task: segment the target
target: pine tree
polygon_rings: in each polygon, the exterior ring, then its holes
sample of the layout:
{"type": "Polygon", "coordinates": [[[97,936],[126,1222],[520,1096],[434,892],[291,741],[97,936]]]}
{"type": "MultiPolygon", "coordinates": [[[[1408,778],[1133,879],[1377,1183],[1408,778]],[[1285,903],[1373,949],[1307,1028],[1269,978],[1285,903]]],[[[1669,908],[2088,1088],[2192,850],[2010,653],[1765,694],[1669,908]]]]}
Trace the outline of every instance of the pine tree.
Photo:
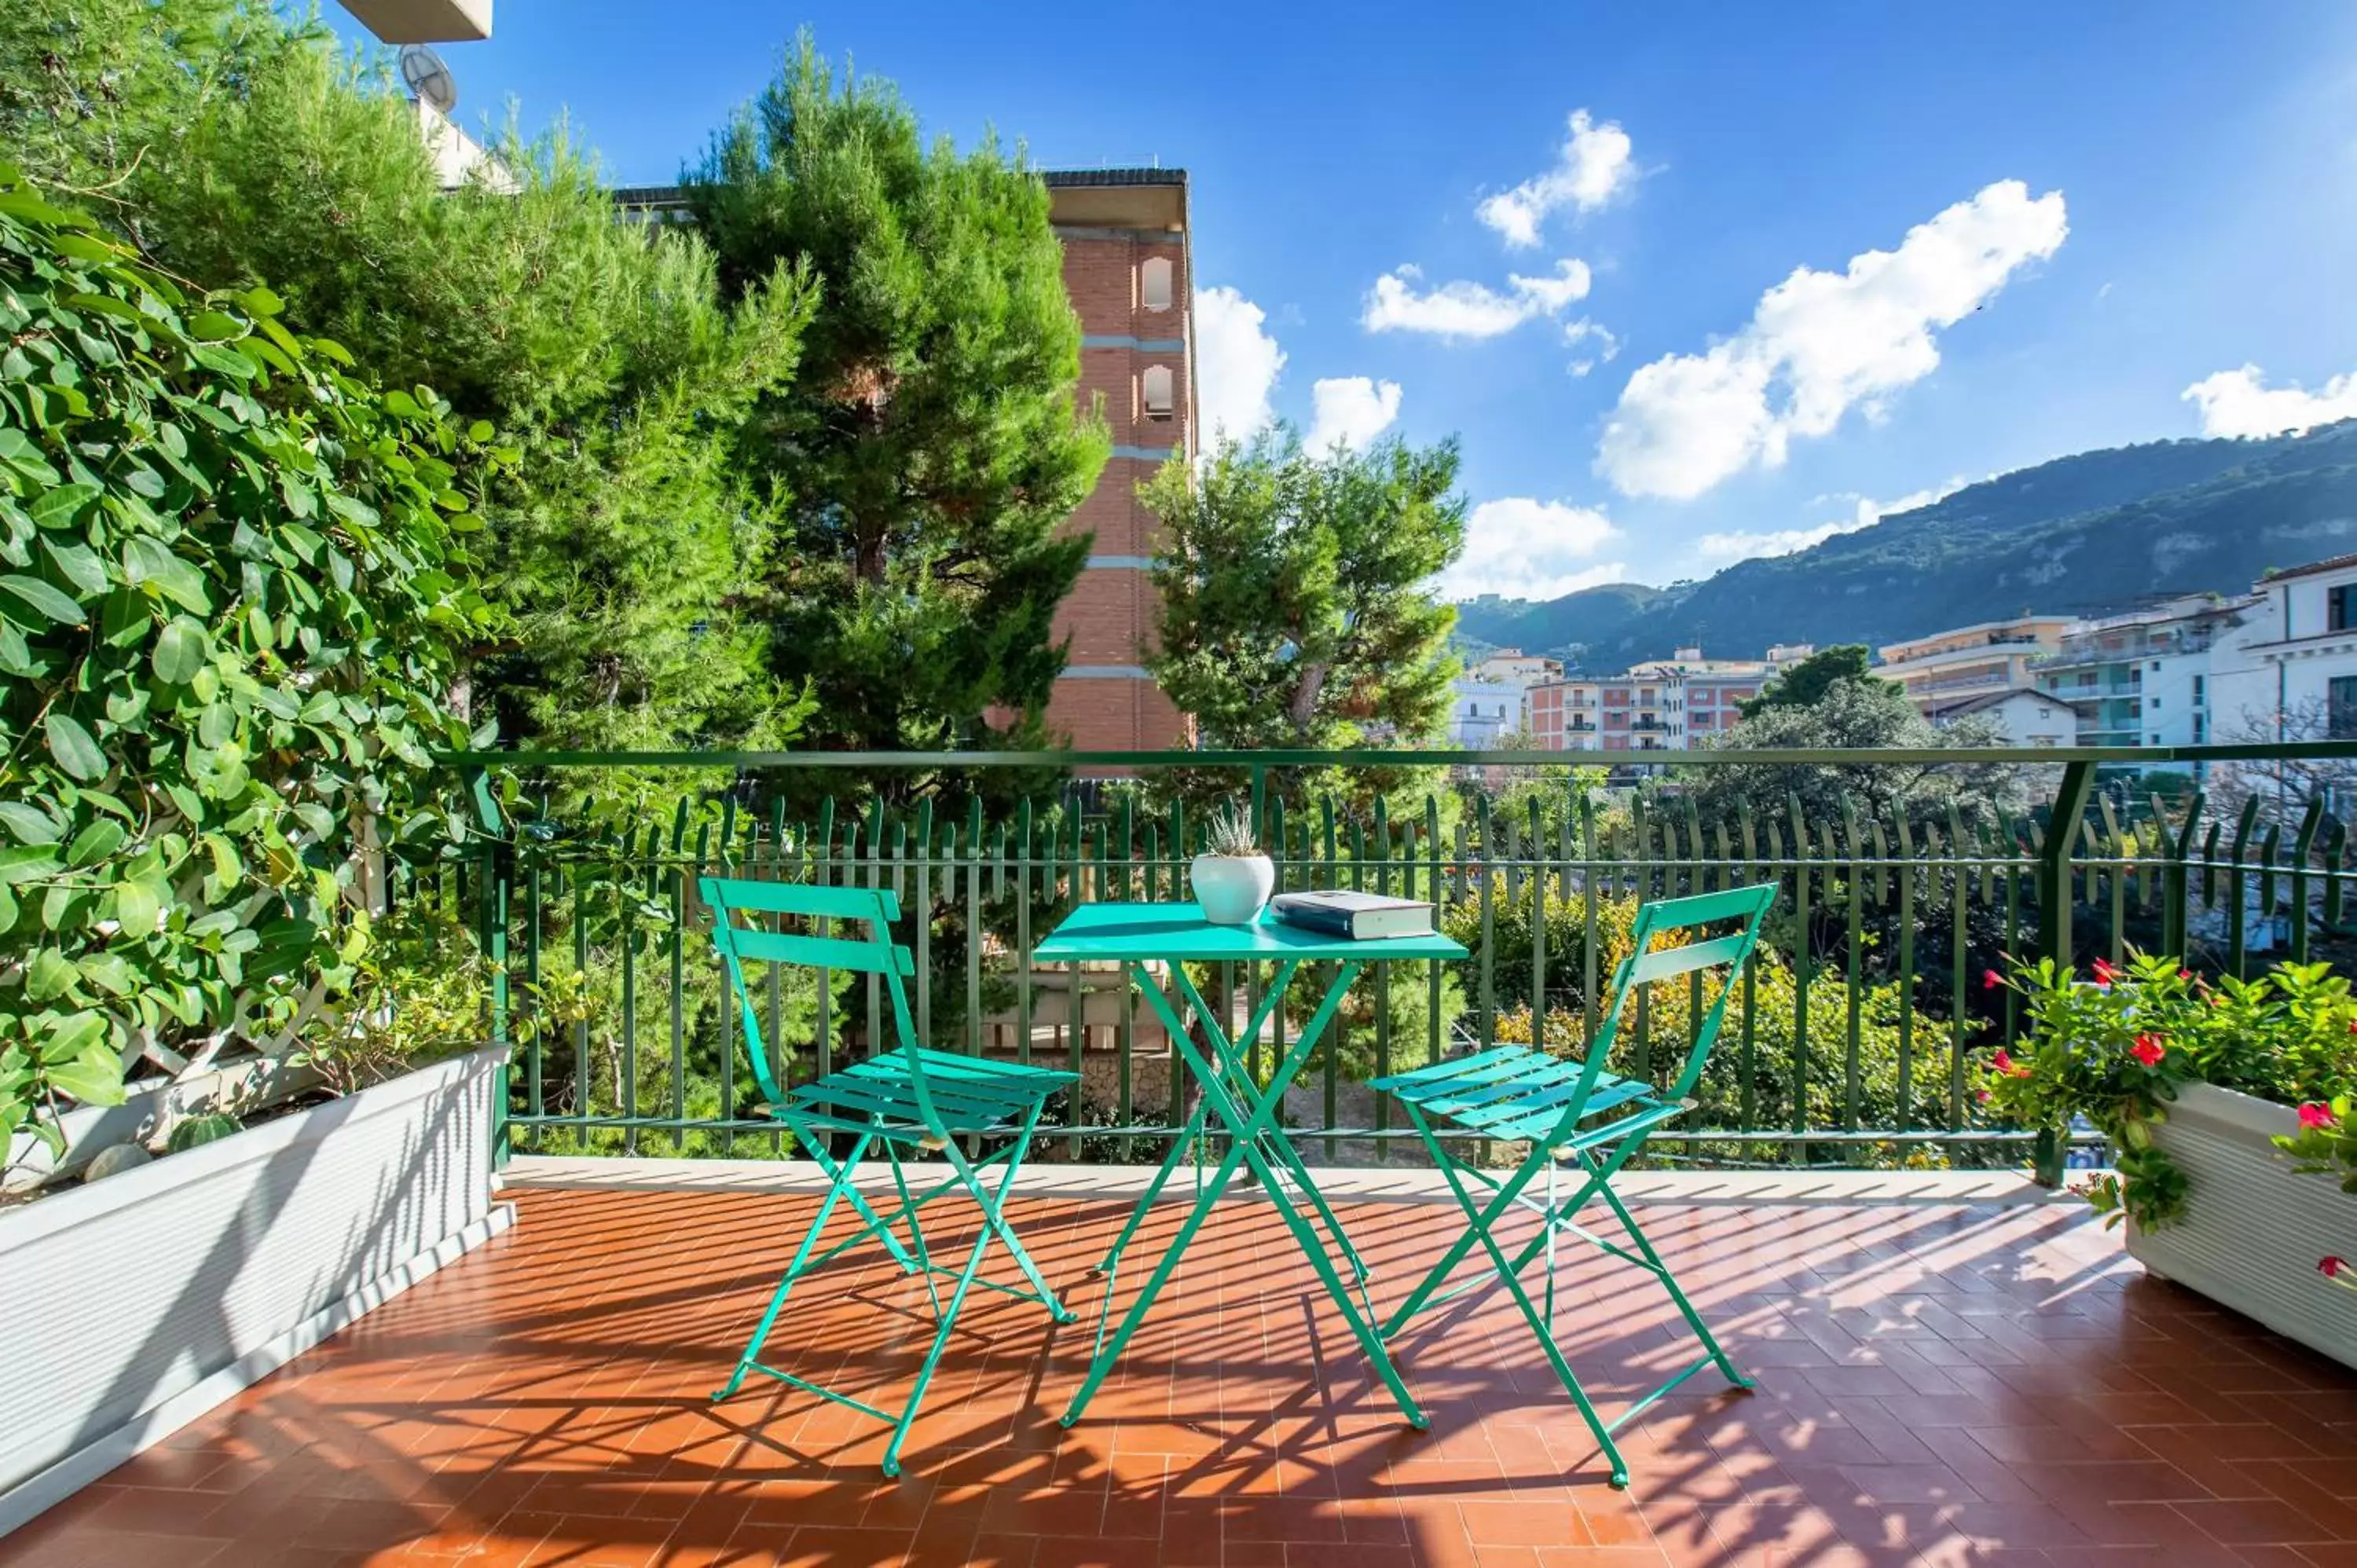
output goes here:
{"type": "MultiPolygon", "coordinates": [[[[169,135],[150,135],[117,180],[117,220],[166,267],[212,285],[272,278],[295,324],[343,344],[370,378],[390,388],[432,387],[465,420],[484,422],[517,458],[484,499],[482,555],[492,596],[509,612],[505,636],[478,652],[473,683],[476,717],[496,713],[507,738],[592,748],[777,745],[793,735],[801,693],[770,675],[754,569],[775,559],[767,497],[733,472],[727,437],[760,397],[791,381],[813,290],[791,269],[773,269],[722,299],[714,257],[693,232],[620,222],[596,164],[562,128],[534,145],[509,135],[495,150],[507,179],[442,191],[410,112],[376,63],[347,60],[319,31],[296,27],[262,38],[241,24],[234,72],[181,101],[148,77],[191,78],[227,47],[183,62],[89,41],[83,54],[138,64],[121,88],[126,103],[176,102],[169,135]]],[[[181,39],[226,36],[205,5],[165,0],[181,39]]],[[[110,139],[78,155],[93,166],[117,155],[132,133],[85,118],[110,139]]],[[[132,42],[151,37],[135,14],[114,19],[132,42]]]]}
{"type": "Polygon", "coordinates": [[[1434,598],[1428,585],[1463,550],[1466,504],[1454,491],[1459,456],[1453,440],[1420,449],[1395,439],[1322,456],[1306,453],[1291,432],[1266,433],[1248,447],[1226,445],[1198,475],[1174,459],[1140,490],[1163,530],[1154,580],[1162,600],[1159,643],[1147,666],[1211,748],[1328,748],[1434,742],[1444,731],[1458,665],[1447,646],[1456,610],[1434,598]]]}
{"type": "Polygon", "coordinates": [[[761,396],[737,443],[738,461],[782,510],[784,543],[769,575],[773,660],[781,680],[807,682],[817,702],[806,734],[834,748],[933,749],[1036,745],[1045,738],[1044,708],[1066,655],[1050,622],[1084,564],[1090,538],[1059,529],[1091,489],[1110,452],[1103,418],[1075,410],[1082,330],[1066,295],[1046,188],[1023,157],[987,139],[969,153],[921,138],[918,119],[890,84],[874,77],[836,79],[805,35],[777,81],[717,136],[688,181],[693,207],[732,293],[754,290],[784,261],[806,266],[821,290],[793,385],[761,396]]]}

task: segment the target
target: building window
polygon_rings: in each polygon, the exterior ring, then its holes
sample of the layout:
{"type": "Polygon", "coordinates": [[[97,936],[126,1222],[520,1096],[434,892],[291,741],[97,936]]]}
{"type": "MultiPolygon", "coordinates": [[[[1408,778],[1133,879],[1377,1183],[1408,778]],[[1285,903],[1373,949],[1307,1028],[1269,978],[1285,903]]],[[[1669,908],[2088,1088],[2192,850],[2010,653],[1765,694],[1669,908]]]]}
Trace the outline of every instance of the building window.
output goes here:
{"type": "Polygon", "coordinates": [[[2328,593],[2328,631],[2342,631],[2357,628],[2357,585],[2345,585],[2330,588],[2328,593]]]}
{"type": "Polygon", "coordinates": [[[2205,677],[2201,674],[2194,674],[2191,679],[2191,702],[2196,708],[2201,706],[2206,702],[2205,677]]]}
{"type": "Polygon", "coordinates": [[[2161,699],[2158,696],[2154,696],[2147,699],[2148,703],[2148,707],[2152,710],[2158,711],[2161,706],[2161,699]]]}
{"type": "Polygon", "coordinates": [[[2197,712],[2192,716],[2191,738],[2195,745],[2204,744],[2206,731],[2205,715],[2197,712]]]}
{"type": "Polygon", "coordinates": [[[1146,367],[1140,376],[1141,398],[1146,417],[1151,420],[1167,420],[1172,417],[1175,406],[1174,376],[1171,368],[1163,364],[1146,367]]]}
{"type": "Polygon", "coordinates": [[[1142,307],[1149,311],[1168,310],[1172,303],[1172,263],[1167,257],[1149,257],[1139,267],[1139,295],[1142,307]]]}
{"type": "Polygon", "coordinates": [[[2329,737],[2335,739],[2357,738],[2357,675],[2331,678],[2329,687],[2329,737]]]}

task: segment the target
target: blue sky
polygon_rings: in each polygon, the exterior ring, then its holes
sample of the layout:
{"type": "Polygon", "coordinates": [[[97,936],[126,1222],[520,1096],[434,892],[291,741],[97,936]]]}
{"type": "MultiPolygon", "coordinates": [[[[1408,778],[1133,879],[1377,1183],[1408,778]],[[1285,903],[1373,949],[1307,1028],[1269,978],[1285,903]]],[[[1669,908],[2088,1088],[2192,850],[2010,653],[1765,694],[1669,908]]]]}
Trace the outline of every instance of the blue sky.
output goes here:
{"type": "Polygon", "coordinates": [[[664,182],[768,76],[793,27],[807,21],[824,50],[895,79],[931,128],[966,141],[993,125],[1049,167],[1158,162],[1191,172],[1202,409],[1238,427],[1268,412],[1319,436],[1459,437],[1474,539],[1448,587],[1532,596],[1615,577],[1660,584],[1871,519],[1877,508],[2071,451],[2137,440],[2279,429],[2357,413],[2357,9],[2335,0],[1951,5],[1114,5],[1012,11],[904,0],[896,5],[499,0],[492,40],[447,48],[468,124],[512,98],[529,128],[566,112],[621,182],[664,182]]]}

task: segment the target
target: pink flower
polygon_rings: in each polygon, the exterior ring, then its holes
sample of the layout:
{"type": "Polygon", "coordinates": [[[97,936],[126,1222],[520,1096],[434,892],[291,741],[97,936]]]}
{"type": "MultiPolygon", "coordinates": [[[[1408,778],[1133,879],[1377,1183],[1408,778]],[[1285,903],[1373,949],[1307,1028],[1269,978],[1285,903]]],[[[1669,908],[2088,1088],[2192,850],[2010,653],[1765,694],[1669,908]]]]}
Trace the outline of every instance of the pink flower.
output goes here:
{"type": "Polygon", "coordinates": [[[2300,1105],[2298,1110],[2299,1123],[2304,1131],[2320,1130],[2336,1124],[2336,1117],[2329,1106],[2319,1102],[2308,1102],[2300,1105]]]}
{"type": "Polygon", "coordinates": [[[2352,1273],[2352,1281],[2357,1281],[2357,1271],[2352,1271],[2352,1266],[2347,1260],[2335,1256],[2327,1256],[2319,1261],[2319,1270],[2327,1279],[2338,1281],[2344,1273],[2352,1273]]]}
{"type": "Polygon", "coordinates": [[[2181,982],[2193,982],[2194,976],[2190,970],[2180,969],[2178,972],[2178,977],[2181,982]]]}
{"type": "Polygon", "coordinates": [[[2108,986],[2115,980],[2116,971],[2106,961],[2098,958],[2093,964],[2092,971],[2094,980],[2099,986],[2108,986]]]}
{"type": "Polygon", "coordinates": [[[2166,1057],[2166,1048],[2158,1037],[2148,1034],[2136,1036],[2131,1053],[2138,1061],[2149,1069],[2156,1066],[2166,1057]]]}
{"type": "MultiPolygon", "coordinates": [[[[1997,971],[1992,968],[1986,971],[1984,977],[1984,989],[1996,989],[2003,985],[2003,978],[1997,971]]],[[[2352,1030],[2357,1030],[2357,1024],[2352,1024],[2352,1030]]]]}
{"type": "Polygon", "coordinates": [[[1977,1102],[1987,1103],[1993,1097],[1992,1091],[1986,1088],[1977,1090],[1976,1095],[1977,1102]]]}
{"type": "Polygon", "coordinates": [[[2007,1050],[2001,1048],[1995,1053],[1992,1061],[1992,1068],[1999,1074],[2009,1077],[2025,1078],[2031,1076],[2032,1069],[2027,1065],[2015,1062],[2007,1050]]]}

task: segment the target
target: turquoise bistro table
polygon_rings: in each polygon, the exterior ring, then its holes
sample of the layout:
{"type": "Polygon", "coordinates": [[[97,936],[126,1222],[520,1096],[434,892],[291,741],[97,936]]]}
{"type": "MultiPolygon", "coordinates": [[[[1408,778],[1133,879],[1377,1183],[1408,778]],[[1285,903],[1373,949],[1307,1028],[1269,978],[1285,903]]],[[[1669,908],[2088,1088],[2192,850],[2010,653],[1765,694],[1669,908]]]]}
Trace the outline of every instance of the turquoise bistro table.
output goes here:
{"type": "Polygon", "coordinates": [[[1068,1428],[1077,1422],[1240,1166],[1249,1164],[1409,1423],[1420,1430],[1427,1424],[1385,1348],[1364,1290],[1368,1272],[1286,1133],[1279,1112],[1284,1094],[1308,1060],[1352,983],[1367,964],[1377,961],[1462,960],[1466,948],[1438,934],[1366,940],[1346,940],[1282,924],[1265,912],[1250,927],[1212,925],[1189,903],[1092,903],[1082,906],[1035,950],[1034,963],[1117,961],[1166,964],[1181,1003],[1194,1015],[1211,1049],[1199,1049],[1173,1000],[1150,981],[1141,988],[1202,1090],[1199,1104],[1102,1264],[1106,1300],[1088,1376],[1061,1420],[1068,1428]],[[1275,976],[1240,1039],[1255,1041],[1305,965],[1333,964],[1322,1000],[1297,1036],[1286,1044],[1265,1090],[1258,1090],[1229,1029],[1232,1019],[1207,1004],[1182,967],[1185,962],[1273,962],[1275,976]],[[1217,1116],[1231,1136],[1229,1150],[1111,1337],[1105,1335],[1119,1259],[1165,1185],[1204,1131],[1210,1116],[1217,1116]],[[1359,1294],[1355,1300],[1309,1219],[1287,1195],[1288,1184],[1302,1194],[1343,1256],[1359,1294]]]}

